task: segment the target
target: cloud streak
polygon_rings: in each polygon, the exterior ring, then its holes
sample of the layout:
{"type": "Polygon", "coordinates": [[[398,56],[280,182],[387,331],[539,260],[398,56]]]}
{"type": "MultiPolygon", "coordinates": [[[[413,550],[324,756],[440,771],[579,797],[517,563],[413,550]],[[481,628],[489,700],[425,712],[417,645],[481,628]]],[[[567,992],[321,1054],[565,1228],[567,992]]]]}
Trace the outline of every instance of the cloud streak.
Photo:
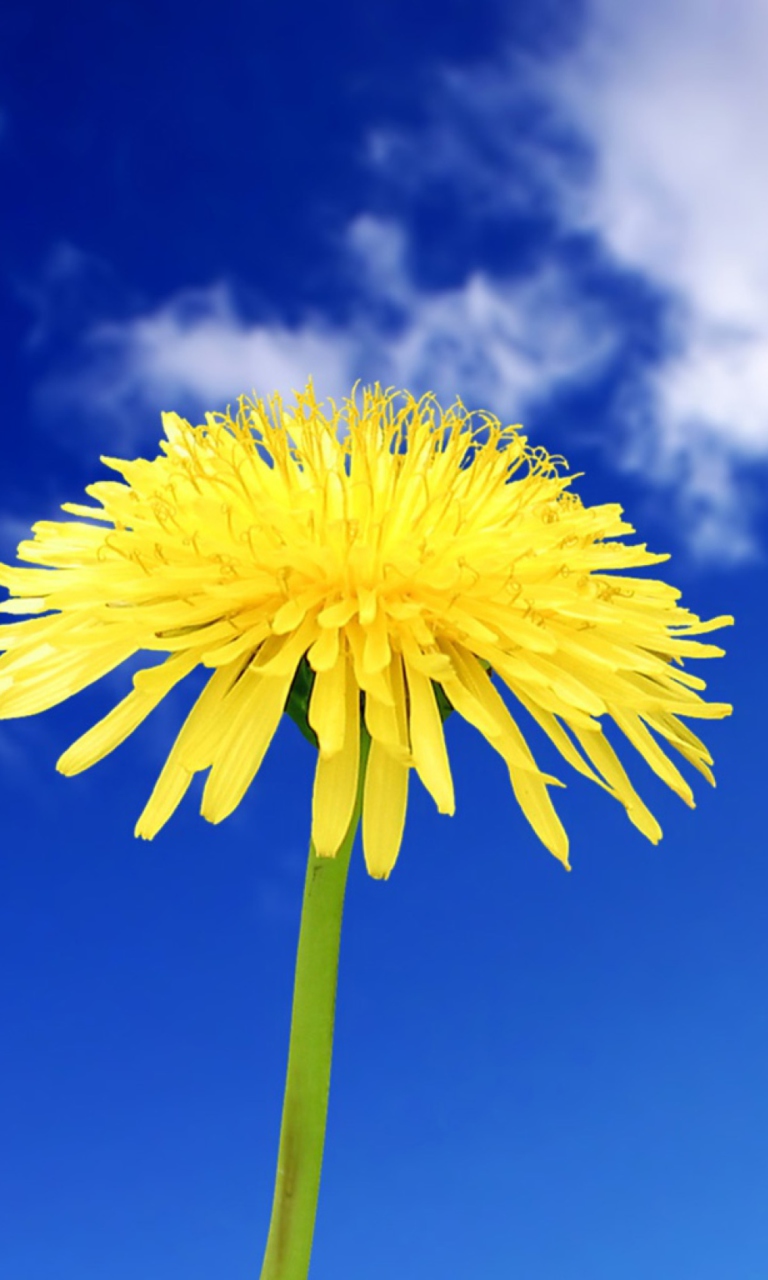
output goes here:
{"type": "Polygon", "coordinates": [[[617,262],[640,273],[670,295],[673,310],[668,354],[655,370],[650,383],[668,451],[680,452],[701,434],[711,447],[719,437],[726,452],[748,459],[768,457],[768,242],[765,235],[765,210],[768,205],[768,165],[765,161],[763,123],[768,113],[768,79],[765,75],[765,50],[768,45],[768,9],[758,0],[737,0],[727,8],[710,0],[677,0],[674,5],[611,6],[602,0],[593,9],[593,24],[583,46],[565,61],[562,75],[548,87],[593,147],[594,165],[587,183],[572,184],[563,210],[573,221],[594,231],[617,262]]]}
{"type": "Polygon", "coordinates": [[[390,213],[357,217],[339,244],[337,270],[349,298],[343,323],[309,309],[291,326],[276,314],[250,319],[239,308],[229,283],[179,292],[149,311],[89,330],[73,367],[42,392],[61,404],[73,400],[115,423],[123,444],[157,427],[147,414],[159,406],[195,413],[249,391],[289,393],[313,375],[320,395],[343,396],[357,379],[435,390],[443,400],[461,396],[515,418],[528,416],[564,387],[602,376],[611,361],[616,393],[604,436],[614,459],[675,495],[696,551],[734,561],[756,553],[745,469],[768,460],[768,243],[764,230],[768,185],[761,130],[768,108],[763,52],[768,45],[768,12],[761,0],[736,0],[726,9],[714,0],[651,0],[639,7],[591,0],[578,38],[538,59],[510,47],[489,64],[435,69],[422,125],[407,132],[377,125],[369,134],[368,160],[390,213]],[[439,183],[466,221],[514,224],[521,216],[538,221],[544,248],[524,275],[508,276],[487,262],[446,286],[419,284],[412,266],[418,251],[409,216],[415,201],[439,183]],[[659,301],[647,332],[650,355],[639,357],[628,314],[616,298],[629,281],[659,301]],[[600,290],[573,266],[580,253],[599,262],[606,287],[600,290]]]}
{"type": "Polygon", "coordinates": [[[148,412],[159,407],[194,413],[225,406],[242,393],[289,395],[313,377],[319,396],[345,397],[357,380],[407,386],[416,393],[432,390],[449,403],[460,393],[468,402],[514,415],[550,396],[554,388],[588,378],[611,354],[612,340],[607,318],[594,303],[580,297],[554,263],[521,281],[503,280],[477,270],[456,287],[427,289],[416,285],[408,268],[408,239],[404,227],[396,221],[363,215],[349,226],[342,245],[340,269],[356,283],[347,321],[337,325],[310,311],[292,328],[276,317],[252,323],[239,312],[232,288],[222,281],[204,289],[182,291],[153,310],[129,319],[92,326],[83,340],[76,365],[47,380],[42,390],[43,399],[58,410],[76,404],[102,425],[108,419],[124,447],[147,434],[148,412]]]}
{"type": "Polygon", "coordinates": [[[423,183],[448,183],[486,216],[512,218],[525,210],[552,221],[561,240],[589,240],[617,280],[632,277],[659,297],[661,321],[655,358],[626,372],[617,401],[625,443],[623,465],[640,465],[653,480],[675,485],[699,552],[738,559],[756,552],[744,486],[744,469],[768,461],[768,241],[765,235],[768,177],[762,133],[768,107],[765,49],[768,45],[768,11],[761,0],[737,0],[726,8],[714,0],[650,0],[639,7],[591,0],[579,38],[554,55],[538,60],[510,48],[492,64],[468,69],[445,68],[435,82],[426,122],[418,137],[381,129],[371,136],[371,162],[394,182],[419,172],[423,183]]]}

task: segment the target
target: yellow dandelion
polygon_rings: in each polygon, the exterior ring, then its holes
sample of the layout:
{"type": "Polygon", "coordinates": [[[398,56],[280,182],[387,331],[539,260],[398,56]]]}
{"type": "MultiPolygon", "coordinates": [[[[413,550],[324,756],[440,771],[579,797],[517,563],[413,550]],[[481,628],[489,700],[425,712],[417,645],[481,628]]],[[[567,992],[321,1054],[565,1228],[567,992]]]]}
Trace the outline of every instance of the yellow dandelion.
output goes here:
{"type": "Polygon", "coordinates": [[[690,805],[692,790],[661,744],[667,744],[712,782],[710,755],[681,718],[719,718],[732,708],[700,698],[704,682],[684,669],[684,658],[719,656],[723,650],[691,638],[732,622],[727,616],[704,622],[678,604],[680,592],[663,582],[627,573],[667,559],[621,539],[633,531],[617,505],[584,506],[558,460],[491,416],[375,388],[339,407],[318,404],[310,386],[291,407],[242,399],[237,416],[210,414],[200,426],[166,413],[161,455],[152,460],[102,459],[121,479],[99,481],[86,490],[96,505],[65,504],[72,521],[39,522],[17,556],[37,568],[0,566],[0,581],[11,593],[2,610],[30,617],[0,628],[0,717],[27,716],[62,702],[141,651],[160,651],[166,660],[136,672],[130,694],[64,753],[57,765],[68,776],[94,765],[133,732],[173,687],[200,666],[212,672],[184,722],[135,830],[149,839],[168,821],[198,771],[207,771],[201,813],[217,824],[237,807],[254,779],[285,709],[319,744],[313,796],[312,839],[318,856],[335,855],[354,815],[359,780],[363,786],[363,848],[368,869],[375,878],[389,876],[401,845],[412,768],[444,814],[454,812],[454,791],[442,722],[451,708],[477,729],[504,760],[516,798],[541,841],[567,865],[568,841],[548,790],[558,781],[539,769],[519,720],[532,717],[568,764],[618,798],[637,827],[654,842],[661,829],[632,786],[602,727],[610,719],[663,780],[690,805]]]}
{"type": "Polygon", "coordinates": [[[538,724],[566,762],[620,800],[634,824],[654,842],[661,833],[602,730],[610,720],[668,785],[692,805],[691,788],[661,745],[666,743],[712,782],[710,755],[681,718],[718,718],[732,708],[702,701],[703,681],[684,670],[685,658],[719,656],[722,650],[691,638],[731,622],[727,616],[704,622],[678,604],[679,592],[662,582],[629,573],[667,559],[621,539],[632,532],[617,505],[583,506],[559,460],[531,447],[517,428],[457,404],[444,413],[433,398],[374,390],[324,410],[309,387],[292,408],[243,399],[236,416],[211,415],[198,427],[168,413],[161,455],[153,460],[102,460],[121,477],[87,489],[96,506],[68,504],[63,509],[76,520],[39,523],[17,554],[35,567],[0,567],[0,581],[11,593],[0,609],[23,618],[0,628],[0,717],[29,716],[63,701],[143,650],[166,656],[134,674],[131,692],[65,752],[57,766],[67,775],[86,769],[117,747],[178,683],[200,666],[211,672],[179,731],[135,830],[149,839],[171,818],[197,772],[206,772],[201,813],[218,823],[239,805],[255,776],[285,710],[318,747],[313,796],[312,832],[298,945],[287,1074],[274,1199],[261,1280],[306,1280],[310,1263],[327,1116],[337,967],[346,874],[360,814],[366,863],[373,877],[388,877],[401,847],[412,768],[444,814],[454,811],[454,791],[442,723],[453,710],[477,729],[504,760],[518,803],[543,843],[568,866],[568,841],[548,791],[558,781],[540,770],[518,721],[522,714],[538,724]]]}

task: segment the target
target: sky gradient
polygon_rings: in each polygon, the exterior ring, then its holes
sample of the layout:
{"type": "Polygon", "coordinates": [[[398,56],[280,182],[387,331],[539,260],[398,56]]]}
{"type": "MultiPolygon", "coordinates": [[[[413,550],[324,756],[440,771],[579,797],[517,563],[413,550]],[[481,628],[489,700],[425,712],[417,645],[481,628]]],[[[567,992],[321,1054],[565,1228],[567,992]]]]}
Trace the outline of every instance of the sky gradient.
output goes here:
{"type": "MultiPolygon", "coordinates": [[[[313,376],[319,395],[343,395],[361,378],[490,409],[569,461],[586,502],[618,501],[651,549],[673,553],[661,571],[699,616],[734,613],[725,659],[692,667],[736,714],[703,732],[716,760],[717,791],[695,776],[696,810],[690,813],[626,746],[621,755],[665,832],[654,849],[603,792],[563,770],[533,734],[536,757],[569,784],[556,800],[571,837],[571,875],[540,846],[514,803],[503,765],[457,716],[447,722],[458,813],[445,819],[415,783],[400,861],[386,885],[369,880],[355,851],[345,921],[328,1141],[312,1278],[581,1280],[764,1280],[768,1241],[768,1043],[763,800],[766,461],[768,457],[768,168],[764,155],[766,10],[759,1],[651,0],[642,6],[471,3],[260,6],[84,4],[14,6],[0,19],[0,317],[5,393],[0,476],[0,558],[8,562],[30,527],[105,475],[98,455],[155,456],[162,409],[197,415],[253,390],[289,392],[313,376]]],[[[189,700],[175,695],[111,758],[71,781],[53,768],[62,750],[128,690],[127,669],[40,718],[0,723],[0,1274],[11,1280],[243,1280],[258,1273],[271,1203],[314,752],[286,719],[244,804],[219,828],[198,817],[196,792],[151,845],[131,833],[189,700]]]]}

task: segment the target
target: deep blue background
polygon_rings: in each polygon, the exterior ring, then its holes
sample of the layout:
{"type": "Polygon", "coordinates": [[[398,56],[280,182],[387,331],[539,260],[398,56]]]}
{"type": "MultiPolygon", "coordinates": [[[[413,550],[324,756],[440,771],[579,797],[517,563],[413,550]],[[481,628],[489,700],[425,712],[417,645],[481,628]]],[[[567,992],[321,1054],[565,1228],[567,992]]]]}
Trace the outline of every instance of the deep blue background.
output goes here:
{"type": "MultiPolygon", "coordinates": [[[[676,552],[667,572],[698,614],[735,613],[726,661],[709,665],[711,697],[735,703],[734,719],[704,728],[717,756],[718,791],[697,784],[698,810],[690,814],[627,749],[623,752],[666,833],[656,850],[629,825],[620,807],[576,776],[556,798],[573,840],[571,876],[540,847],[514,804],[501,762],[454,716],[447,728],[458,792],[456,818],[441,818],[415,783],[401,859],[388,884],[370,882],[355,856],[345,926],[328,1146],[313,1278],[488,1280],[763,1280],[768,1253],[766,864],[764,847],[765,577],[761,559],[731,569],[696,564],[640,477],[611,468],[609,455],[584,440],[607,433],[617,369],[598,382],[544,408],[534,433],[588,472],[579,489],[590,501],[621,500],[652,546],[676,552]]],[[[246,802],[221,828],[206,826],[191,799],[152,845],[130,834],[182,715],[183,693],[98,769],[71,781],[53,772],[56,756],[125,691],[127,672],[39,719],[0,727],[0,1207],[0,1274],[10,1280],[237,1280],[257,1274],[271,1198],[313,765],[311,749],[286,720],[246,802]]],[[[227,278],[248,316],[277,315],[288,325],[309,306],[343,318],[348,299],[330,249],[345,223],[366,210],[409,217],[416,278],[447,281],[478,265],[511,269],[546,249],[552,228],[528,214],[505,236],[498,219],[440,207],[439,193],[405,200],[372,177],[364,140],[375,124],[417,128],[428,107],[429,69],[444,59],[466,66],[491,55],[501,37],[541,56],[575,36],[581,7],[523,4],[506,14],[489,3],[285,5],[78,4],[14,6],[0,20],[0,140],[3,393],[0,552],[9,559],[25,525],[80,496],[112,444],[76,413],[50,419],[37,388],[83,358],[79,340],[90,323],[148,312],[175,291],[227,278]],[[57,274],[50,266],[63,245],[84,256],[82,270],[57,274]]],[[[653,299],[614,280],[612,299],[650,351],[654,345],[653,299]]],[[[143,442],[157,437],[156,414],[135,429],[143,442]]]]}

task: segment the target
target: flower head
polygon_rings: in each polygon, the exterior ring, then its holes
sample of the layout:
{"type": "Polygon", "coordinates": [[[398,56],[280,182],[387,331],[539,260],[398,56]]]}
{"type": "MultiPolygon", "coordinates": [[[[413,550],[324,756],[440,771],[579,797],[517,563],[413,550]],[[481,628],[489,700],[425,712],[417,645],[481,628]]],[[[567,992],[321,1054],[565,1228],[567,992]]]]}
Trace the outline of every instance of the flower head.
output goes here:
{"type": "Polygon", "coordinates": [[[442,813],[454,812],[454,793],[442,721],[451,708],[477,728],[504,759],[518,803],[544,844],[567,865],[568,840],[548,793],[556,780],[540,771],[516,718],[521,708],[537,722],[568,764],[617,797],[638,829],[655,842],[661,829],[633,788],[601,725],[610,718],[664,781],[692,806],[691,788],[658,741],[663,740],[712,782],[710,755],[679,717],[722,718],[731,707],[702,701],[703,681],[683,669],[684,658],[721,655],[722,649],[690,639],[733,620],[702,621],[678,604],[679,592],[663,582],[625,572],[667,559],[620,540],[632,531],[617,505],[583,506],[555,459],[494,417],[375,388],[326,410],[308,389],[291,408],[243,399],[236,416],[212,415],[199,427],[166,413],[161,455],[151,461],[102,459],[122,479],[97,482],[86,490],[97,505],[65,504],[74,521],[39,522],[17,554],[37,568],[0,566],[0,581],[11,593],[2,610],[31,617],[0,627],[0,717],[26,716],[60,703],[142,650],[166,653],[165,661],[136,672],[130,694],[63,754],[57,768],[70,776],[94,764],[121,743],[183,678],[200,666],[212,672],[184,722],[135,830],[151,839],[175,811],[196,771],[208,771],[201,813],[215,823],[234,811],[254,778],[285,709],[305,717],[319,748],[313,795],[312,836],[319,856],[335,854],[354,811],[363,731],[370,735],[363,800],[363,844],[368,870],[379,878],[390,874],[401,844],[411,769],[415,769],[442,813]],[[510,711],[498,682],[513,694],[510,711]]]}

